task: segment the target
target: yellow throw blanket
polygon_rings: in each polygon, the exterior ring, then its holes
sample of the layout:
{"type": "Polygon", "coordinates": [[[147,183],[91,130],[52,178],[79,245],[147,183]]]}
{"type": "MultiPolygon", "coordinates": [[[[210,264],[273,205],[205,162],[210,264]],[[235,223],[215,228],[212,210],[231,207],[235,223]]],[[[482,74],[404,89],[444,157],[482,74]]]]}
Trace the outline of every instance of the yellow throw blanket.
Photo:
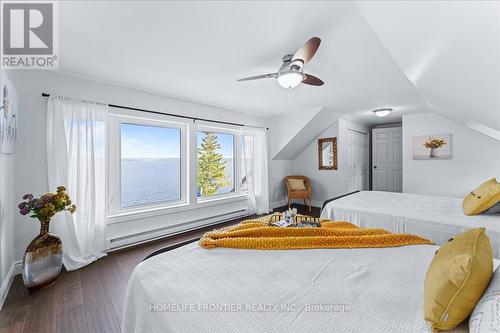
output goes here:
{"type": "Polygon", "coordinates": [[[361,228],[349,222],[321,221],[321,227],[316,228],[280,227],[268,226],[270,216],[261,219],[245,221],[237,225],[216,230],[206,233],[200,240],[200,245],[205,248],[225,247],[230,248],[270,250],[299,249],[328,248],[370,248],[393,247],[421,244],[432,244],[431,241],[412,234],[394,234],[382,229],[375,229],[361,228]]]}

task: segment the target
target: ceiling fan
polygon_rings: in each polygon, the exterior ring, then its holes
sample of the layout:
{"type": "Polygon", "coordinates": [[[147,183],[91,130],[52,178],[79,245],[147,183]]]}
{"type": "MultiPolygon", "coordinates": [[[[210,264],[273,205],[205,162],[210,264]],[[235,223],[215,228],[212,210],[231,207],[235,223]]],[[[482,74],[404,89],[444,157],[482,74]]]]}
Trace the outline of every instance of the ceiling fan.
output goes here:
{"type": "Polygon", "coordinates": [[[303,65],[311,60],[315,54],[321,42],[321,39],[317,37],[313,37],[307,41],[304,45],[293,54],[287,54],[282,59],[282,64],[277,73],[273,73],[255,76],[240,79],[236,81],[245,81],[269,78],[277,79],[279,85],[284,88],[291,89],[297,87],[302,83],[310,85],[319,86],[325,84],[322,80],[312,75],[303,72],[303,65]]]}

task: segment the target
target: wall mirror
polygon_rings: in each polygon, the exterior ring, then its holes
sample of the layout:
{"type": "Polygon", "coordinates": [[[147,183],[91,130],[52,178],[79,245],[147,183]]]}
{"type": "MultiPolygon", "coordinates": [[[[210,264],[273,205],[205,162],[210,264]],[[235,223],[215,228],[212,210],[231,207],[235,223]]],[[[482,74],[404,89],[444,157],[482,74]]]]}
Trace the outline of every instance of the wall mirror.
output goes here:
{"type": "Polygon", "coordinates": [[[318,160],[319,170],[337,170],[337,137],[332,137],[330,138],[322,138],[318,139],[318,160]]]}

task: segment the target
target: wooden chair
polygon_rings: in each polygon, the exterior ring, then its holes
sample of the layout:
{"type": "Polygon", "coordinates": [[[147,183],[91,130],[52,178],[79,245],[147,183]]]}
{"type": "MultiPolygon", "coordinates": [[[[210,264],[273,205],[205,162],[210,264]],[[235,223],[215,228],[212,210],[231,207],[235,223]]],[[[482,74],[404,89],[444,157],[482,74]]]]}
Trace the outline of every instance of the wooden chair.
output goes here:
{"type": "Polygon", "coordinates": [[[298,175],[291,175],[293,176],[289,176],[285,177],[285,183],[287,187],[288,207],[289,209],[290,207],[291,200],[296,199],[302,199],[304,200],[304,204],[307,205],[306,200],[307,198],[309,201],[309,211],[311,211],[311,203],[312,191],[309,179],[307,177],[298,175]],[[302,179],[304,182],[306,189],[307,190],[296,190],[292,191],[289,184],[289,179],[302,179]]]}

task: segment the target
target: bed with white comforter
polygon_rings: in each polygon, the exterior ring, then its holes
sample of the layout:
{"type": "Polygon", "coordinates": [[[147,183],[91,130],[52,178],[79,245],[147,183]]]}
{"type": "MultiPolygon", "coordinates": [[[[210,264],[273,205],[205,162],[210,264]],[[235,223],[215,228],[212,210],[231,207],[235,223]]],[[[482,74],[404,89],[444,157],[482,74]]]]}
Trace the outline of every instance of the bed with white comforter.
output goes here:
{"type": "Polygon", "coordinates": [[[485,214],[474,216],[467,216],[462,212],[462,198],[433,196],[402,193],[371,191],[361,191],[329,202],[322,210],[321,217],[334,220],[344,220],[363,227],[374,228],[382,228],[395,233],[406,233],[415,234],[430,239],[440,246],[450,238],[457,234],[476,227],[485,227],[491,242],[495,259],[500,257],[500,214],[485,214]]]}
{"type": "MultiPolygon", "coordinates": [[[[122,332],[368,332],[373,333],[430,332],[423,318],[423,288],[426,271],[438,247],[433,245],[417,245],[393,248],[286,250],[265,251],[222,248],[208,249],[200,248],[196,242],[155,256],[138,265],[132,275],[127,288],[122,332]]],[[[467,322],[458,331],[467,332],[467,322]]]]}

